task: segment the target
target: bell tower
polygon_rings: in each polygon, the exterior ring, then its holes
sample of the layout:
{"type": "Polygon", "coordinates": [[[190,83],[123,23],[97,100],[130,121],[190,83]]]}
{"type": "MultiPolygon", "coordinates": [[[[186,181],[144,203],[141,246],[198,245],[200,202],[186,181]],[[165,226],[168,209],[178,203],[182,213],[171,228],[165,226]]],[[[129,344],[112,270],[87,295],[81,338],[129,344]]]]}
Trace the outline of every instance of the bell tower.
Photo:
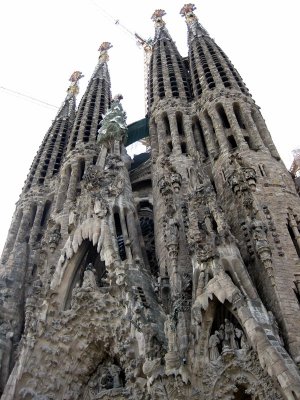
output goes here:
{"type": "MultiPolygon", "coordinates": [[[[240,75],[227,56],[198,21],[193,4],[185,4],[179,12],[187,24],[188,56],[183,58],[167,28],[165,11],[159,8],[153,12],[154,40],[147,42],[149,60],[147,117],[128,126],[121,93],[112,97],[108,66],[110,42],[102,42],[98,62],[77,109],[75,103],[81,71],[72,74],[66,98],[46,135],[34,160],[19,200],[1,260],[0,279],[0,387],[2,400],[80,400],[112,399],[157,400],[215,399],[234,400],[300,400],[300,315],[299,311],[300,287],[299,259],[300,255],[300,214],[299,197],[292,178],[281,161],[264,120],[240,75]],[[125,145],[149,134],[151,149],[130,159],[125,145]]],[[[297,159],[291,171],[298,173],[297,159]]]]}

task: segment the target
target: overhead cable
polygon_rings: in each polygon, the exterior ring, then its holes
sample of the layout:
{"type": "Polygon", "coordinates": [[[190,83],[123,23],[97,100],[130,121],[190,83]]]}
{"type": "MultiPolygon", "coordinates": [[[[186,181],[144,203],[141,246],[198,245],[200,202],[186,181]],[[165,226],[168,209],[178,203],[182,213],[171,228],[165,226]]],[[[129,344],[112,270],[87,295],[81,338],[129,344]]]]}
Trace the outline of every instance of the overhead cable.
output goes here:
{"type": "Polygon", "coordinates": [[[15,95],[23,97],[29,100],[31,100],[35,102],[39,103],[43,105],[57,109],[58,109],[58,107],[49,103],[46,102],[33,97],[22,93],[2,86],[0,86],[0,91],[1,89],[15,95]]]}

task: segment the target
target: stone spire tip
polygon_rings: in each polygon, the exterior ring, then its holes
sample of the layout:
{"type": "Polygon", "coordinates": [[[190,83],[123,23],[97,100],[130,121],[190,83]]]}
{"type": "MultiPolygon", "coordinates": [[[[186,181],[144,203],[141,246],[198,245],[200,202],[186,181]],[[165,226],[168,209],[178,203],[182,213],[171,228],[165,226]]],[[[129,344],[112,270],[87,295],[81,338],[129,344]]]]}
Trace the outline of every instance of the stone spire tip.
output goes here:
{"type": "Polygon", "coordinates": [[[186,4],[185,4],[180,11],[181,16],[186,18],[187,23],[192,22],[198,19],[194,13],[195,9],[196,11],[196,7],[194,4],[190,3],[186,4]]]}
{"type": "Polygon", "coordinates": [[[100,52],[99,59],[102,63],[109,61],[108,50],[113,47],[111,43],[109,42],[102,42],[98,50],[100,52]]]}
{"type": "Polygon", "coordinates": [[[79,91],[78,81],[85,76],[79,71],[74,71],[69,79],[69,80],[71,83],[71,84],[68,89],[67,92],[70,96],[74,96],[78,95],[79,91]]]}
{"type": "Polygon", "coordinates": [[[155,10],[151,18],[155,23],[156,27],[161,27],[165,25],[165,23],[162,18],[166,13],[165,11],[161,9],[156,9],[158,10],[155,10]]]}

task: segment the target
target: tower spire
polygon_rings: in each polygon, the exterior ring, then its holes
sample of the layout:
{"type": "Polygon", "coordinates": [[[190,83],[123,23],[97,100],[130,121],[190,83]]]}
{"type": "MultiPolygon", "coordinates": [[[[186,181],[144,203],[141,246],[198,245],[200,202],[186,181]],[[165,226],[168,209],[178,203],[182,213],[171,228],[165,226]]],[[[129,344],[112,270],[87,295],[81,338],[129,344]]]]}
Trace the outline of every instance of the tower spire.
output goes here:
{"type": "Polygon", "coordinates": [[[241,92],[246,95],[249,95],[248,90],[238,72],[234,67],[230,60],[222,50],[209,35],[202,25],[199,22],[197,16],[193,13],[196,9],[195,4],[189,3],[180,10],[180,14],[185,18],[188,30],[188,42],[190,67],[193,90],[196,97],[202,96],[202,93],[209,93],[215,89],[232,89],[241,92]]]}
{"type": "Polygon", "coordinates": [[[166,27],[166,24],[162,17],[166,15],[165,11],[161,9],[158,9],[153,12],[151,19],[154,21],[155,27],[155,32],[154,43],[159,40],[163,39],[164,38],[168,40],[171,40],[171,38],[168,31],[166,27]]]}
{"type": "Polygon", "coordinates": [[[97,133],[101,125],[102,117],[110,106],[111,99],[110,84],[110,78],[107,63],[109,59],[108,50],[113,47],[110,42],[103,42],[99,48],[100,55],[95,69],[80,103],[78,109],[68,145],[68,151],[72,150],[81,143],[96,142],[97,133]]]}
{"type": "Polygon", "coordinates": [[[78,95],[79,91],[78,81],[84,76],[80,71],[74,71],[69,80],[71,83],[68,88],[66,97],[58,111],[56,116],[44,139],[42,144],[34,160],[24,187],[25,192],[29,190],[33,184],[44,185],[45,179],[54,176],[59,170],[68,140],[68,136],[74,122],[76,107],[76,96],[78,95]]]}
{"type": "Polygon", "coordinates": [[[165,21],[161,18],[166,14],[164,10],[160,9],[156,9],[151,17],[155,25],[155,35],[153,43],[153,47],[152,56],[150,61],[149,74],[149,107],[150,107],[159,100],[170,97],[179,98],[183,100],[189,100],[191,97],[188,75],[182,58],[166,27],[165,21]]]}
{"type": "Polygon", "coordinates": [[[60,117],[64,117],[72,115],[74,119],[75,115],[76,103],[75,101],[76,97],[79,93],[79,87],[78,82],[84,75],[79,71],[74,71],[69,79],[71,83],[68,88],[67,91],[67,95],[59,110],[58,111],[57,116],[56,118],[60,117]]]}
{"type": "Polygon", "coordinates": [[[194,10],[196,10],[196,6],[191,3],[189,3],[184,5],[180,11],[181,16],[185,17],[186,22],[188,27],[190,37],[191,36],[202,36],[204,35],[209,36],[209,34],[199,22],[197,17],[194,13],[194,10]]]}

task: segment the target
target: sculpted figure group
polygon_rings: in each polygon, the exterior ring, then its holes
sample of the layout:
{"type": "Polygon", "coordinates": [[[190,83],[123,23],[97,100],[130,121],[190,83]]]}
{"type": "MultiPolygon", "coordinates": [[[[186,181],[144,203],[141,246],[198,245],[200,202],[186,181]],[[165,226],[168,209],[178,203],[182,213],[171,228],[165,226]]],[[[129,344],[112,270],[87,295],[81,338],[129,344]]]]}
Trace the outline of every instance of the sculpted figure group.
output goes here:
{"type": "Polygon", "coordinates": [[[225,322],[220,325],[219,330],[217,330],[210,336],[208,345],[209,353],[209,357],[210,361],[216,361],[220,356],[224,352],[228,350],[236,350],[243,349],[247,348],[247,344],[245,336],[242,330],[237,327],[236,328],[232,322],[230,322],[226,317],[224,321],[225,322]]]}

